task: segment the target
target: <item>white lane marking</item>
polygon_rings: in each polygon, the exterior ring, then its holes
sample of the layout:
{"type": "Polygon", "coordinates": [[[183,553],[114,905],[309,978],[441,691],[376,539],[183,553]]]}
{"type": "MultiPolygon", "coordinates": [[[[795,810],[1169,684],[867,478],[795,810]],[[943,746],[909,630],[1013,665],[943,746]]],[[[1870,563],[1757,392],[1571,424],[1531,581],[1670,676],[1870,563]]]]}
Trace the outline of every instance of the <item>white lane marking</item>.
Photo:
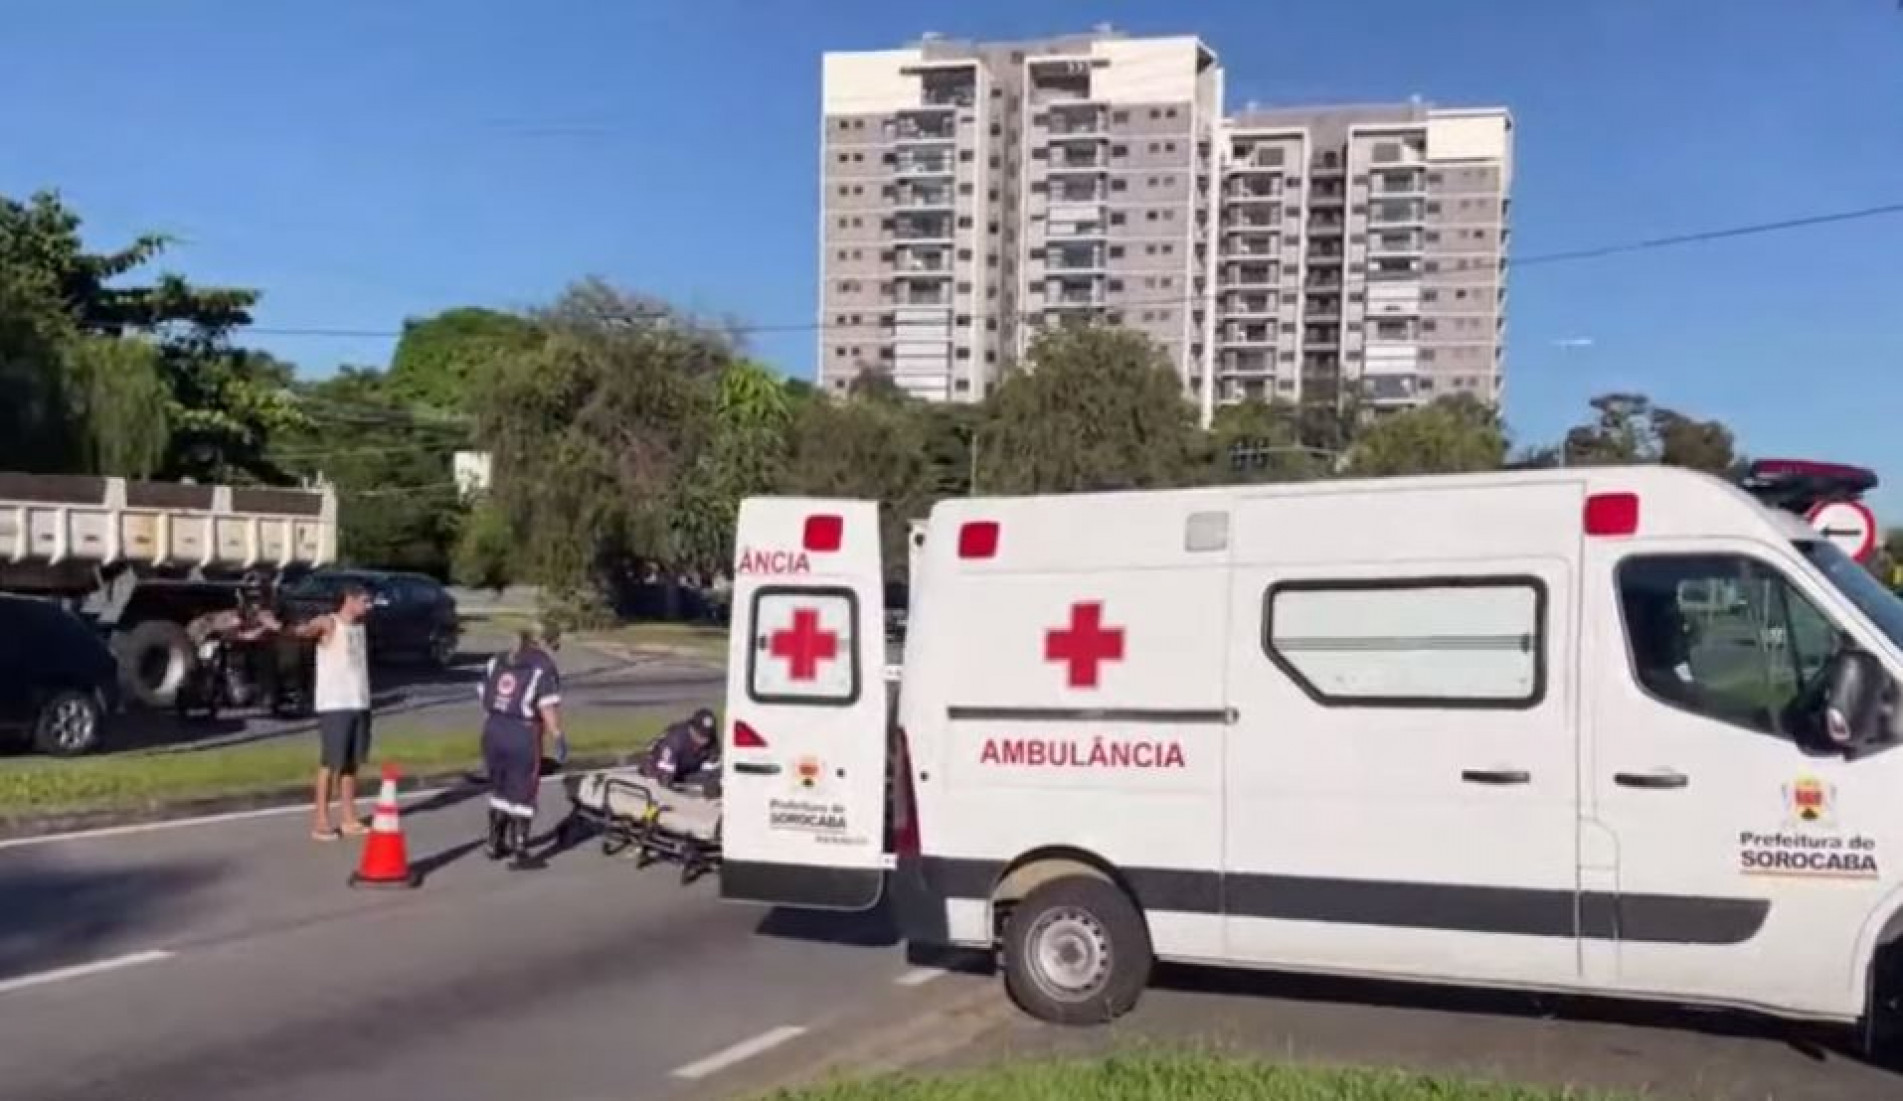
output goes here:
{"type": "MultiPolygon", "coordinates": [[[[192,817],[180,818],[0,840],[0,850],[68,841],[87,840],[227,823],[311,811],[308,801],[283,805],[192,817]]],[[[405,792],[399,797],[402,804],[425,800],[450,792],[464,790],[464,784],[405,792]]],[[[585,776],[587,770],[542,777],[541,784],[557,783],[569,776],[585,776]]]]}
{"type": "Polygon", "coordinates": [[[23,989],[156,962],[172,958],[174,953],[163,950],[150,950],[117,957],[0,980],[0,995],[23,989]]]}
{"type": "Polygon", "coordinates": [[[700,1080],[771,1050],[804,1034],[806,1029],[799,1026],[781,1026],[731,1046],[701,1060],[682,1067],[673,1072],[673,1077],[686,1080],[700,1080]]]}
{"type": "Polygon", "coordinates": [[[938,968],[915,968],[895,980],[895,985],[906,987],[918,987],[937,979],[947,974],[946,970],[938,968]]]}

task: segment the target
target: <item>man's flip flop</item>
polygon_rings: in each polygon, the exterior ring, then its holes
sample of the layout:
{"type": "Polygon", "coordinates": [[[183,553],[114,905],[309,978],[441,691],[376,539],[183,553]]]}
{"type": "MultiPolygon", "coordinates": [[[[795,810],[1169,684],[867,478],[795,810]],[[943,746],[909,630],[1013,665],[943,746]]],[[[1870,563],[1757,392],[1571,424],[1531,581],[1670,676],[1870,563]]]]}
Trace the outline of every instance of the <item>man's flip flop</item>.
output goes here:
{"type": "Polygon", "coordinates": [[[338,830],[332,829],[322,831],[313,829],[311,832],[311,839],[322,842],[328,842],[337,840],[340,835],[338,830]]]}
{"type": "Polygon", "coordinates": [[[366,826],[359,822],[353,822],[341,828],[342,835],[353,837],[364,836],[371,832],[366,826]]]}

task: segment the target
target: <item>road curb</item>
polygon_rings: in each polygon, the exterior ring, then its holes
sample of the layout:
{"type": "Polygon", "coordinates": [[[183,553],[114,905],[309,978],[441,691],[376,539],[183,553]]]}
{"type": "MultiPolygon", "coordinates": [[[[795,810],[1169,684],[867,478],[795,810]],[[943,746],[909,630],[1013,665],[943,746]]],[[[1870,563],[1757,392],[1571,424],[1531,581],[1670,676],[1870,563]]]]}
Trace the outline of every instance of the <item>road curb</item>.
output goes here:
{"type": "MultiPolygon", "coordinates": [[[[34,815],[0,816],[0,840],[17,840],[56,834],[72,833],[209,816],[308,805],[312,797],[309,782],[258,791],[187,799],[135,807],[34,815]]],[[[468,768],[422,773],[404,778],[400,791],[403,795],[425,788],[474,788],[468,768]]],[[[572,758],[560,773],[569,774],[614,767],[624,764],[623,755],[597,755],[572,758]]]]}

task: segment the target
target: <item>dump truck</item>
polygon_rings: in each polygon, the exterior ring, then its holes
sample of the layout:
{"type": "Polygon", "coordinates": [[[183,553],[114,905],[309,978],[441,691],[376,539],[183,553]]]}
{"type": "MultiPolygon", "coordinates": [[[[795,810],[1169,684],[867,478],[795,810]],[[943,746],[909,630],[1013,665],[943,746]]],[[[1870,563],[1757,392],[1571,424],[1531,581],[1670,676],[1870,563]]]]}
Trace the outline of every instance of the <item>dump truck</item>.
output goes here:
{"type": "Polygon", "coordinates": [[[185,626],[202,613],[233,607],[243,586],[303,573],[334,563],[337,551],[337,499],[332,487],[281,488],[144,481],[114,477],[0,472],[0,591],[58,600],[104,633],[118,661],[128,698],[150,707],[171,707],[196,658],[185,626]]]}

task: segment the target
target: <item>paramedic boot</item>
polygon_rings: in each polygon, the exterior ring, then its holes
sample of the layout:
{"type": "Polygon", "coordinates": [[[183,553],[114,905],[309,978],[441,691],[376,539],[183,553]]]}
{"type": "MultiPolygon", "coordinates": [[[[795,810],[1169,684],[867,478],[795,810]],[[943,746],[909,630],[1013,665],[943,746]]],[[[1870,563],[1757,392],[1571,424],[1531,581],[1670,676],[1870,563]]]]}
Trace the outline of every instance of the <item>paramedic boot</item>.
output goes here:
{"type": "Polygon", "coordinates": [[[530,842],[531,820],[525,817],[513,817],[509,825],[509,844],[513,857],[510,866],[514,869],[523,869],[533,867],[534,863],[530,853],[530,842]]]}
{"type": "Polygon", "coordinates": [[[488,829],[484,851],[490,860],[499,860],[508,854],[508,843],[511,818],[499,809],[490,808],[488,829]]]}

